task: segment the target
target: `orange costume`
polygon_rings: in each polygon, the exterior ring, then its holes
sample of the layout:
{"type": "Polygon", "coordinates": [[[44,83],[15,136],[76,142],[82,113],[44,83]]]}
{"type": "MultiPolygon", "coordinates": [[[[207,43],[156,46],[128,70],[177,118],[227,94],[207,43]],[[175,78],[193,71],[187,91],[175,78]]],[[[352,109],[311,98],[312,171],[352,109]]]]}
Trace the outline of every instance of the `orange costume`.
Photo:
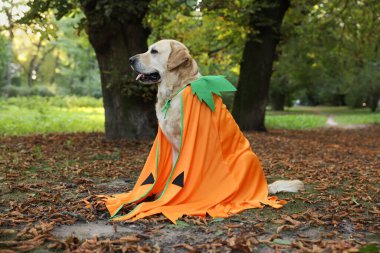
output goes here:
{"type": "MultiPolygon", "coordinates": [[[[173,165],[172,158],[172,147],[160,128],[144,167],[132,191],[107,197],[105,202],[113,221],[117,221],[130,219],[135,220],[154,214],[161,213],[173,222],[184,215],[189,215],[205,217],[207,212],[211,217],[227,217],[249,208],[262,208],[264,204],[277,208],[282,207],[283,201],[277,201],[275,197],[268,197],[268,188],[265,176],[257,156],[252,152],[249,142],[244,136],[220,97],[220,91],[234,91],[235,89],[227,80],[219,76],[205,76],[187,86],[177,95],[181,97],[181,145],[178,157],[173,165]],[[123,206],[132,203],[139,204],[126,215],[118,216],[118,212],[123,206]],[[143,202],[147,197],[161,193],[157,199],[149,202],[143,202]]],[[[170,99],[163,110],[170,110],[170,99]]]]}

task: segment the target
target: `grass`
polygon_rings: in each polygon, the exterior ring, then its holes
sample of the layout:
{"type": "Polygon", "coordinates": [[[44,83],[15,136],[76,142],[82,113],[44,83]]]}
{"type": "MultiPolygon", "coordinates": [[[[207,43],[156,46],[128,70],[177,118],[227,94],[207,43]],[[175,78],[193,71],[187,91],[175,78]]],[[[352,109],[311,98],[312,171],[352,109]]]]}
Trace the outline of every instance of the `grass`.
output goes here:
{"type": "Polygon", "coordinates": [[[0,100],[0,135],[22,135],[38,133],[71,132],[85,132],[104,131],[104,111],[101,100],[87,97],[82,98],[72,97],[59,98],[59,97],[52,98],[30,97],[31,98],[23,97],[19,98],[4,99],[0,100]]]}
{"type": "Polygon", "coordinates": [[[356,114],[338,115],[334,117],[335,121],[339,124],[345,125],[348,124],[380,124],[380,113],[374,113],[366,112],[368,113],[356,114]]]}
{"type": "MultiPolygon", "coordinates": [[[[0,99],[0,135],[6,136],[61,132],[85,132],[104,131],[104,111],[101,99],[97,99],[89,97],[51,97],[47,98],[34,96],[32,97],[20,97],[4,99],[0,99]]],[[[335,121],[340,125],[357,124],[380,124],[380,112],[372,113],[367,109],[351,109],[347,107],[334,107],[320,106],[314,107],[299,106],[288,108],[283,112],[268,111],[266,118],[266,126],[270,129],[279,129],[300,130],[318,128],[325,126],[328,115],[333,115],[335,121]]]]}
{"type": "Polygon", "coordinates": [[[270,129],[286,129],[295,130],[316,128],[325,126],[328,116],[333,116],[333,119],[340,125],[371,124],[380,124],[380,112],[378,111],[374,113],[370,112],[368,108],[354,109],[347,107],[318,106],[314,107],[306,106],[295,106],[297,107],[287,108],[283,112],[271,111],[267,111],[266,126],[270,129]]]}
{"type": "Polygon", "coordinates": [[[293,114],[267,114],[265,121],[266,127],[270,129],[283,129],[296,130],[309,129],[321,127],[325,125],[326,121],[326,117],[322,115],[315,115],[299,114],[301,115],[293,114]]]}

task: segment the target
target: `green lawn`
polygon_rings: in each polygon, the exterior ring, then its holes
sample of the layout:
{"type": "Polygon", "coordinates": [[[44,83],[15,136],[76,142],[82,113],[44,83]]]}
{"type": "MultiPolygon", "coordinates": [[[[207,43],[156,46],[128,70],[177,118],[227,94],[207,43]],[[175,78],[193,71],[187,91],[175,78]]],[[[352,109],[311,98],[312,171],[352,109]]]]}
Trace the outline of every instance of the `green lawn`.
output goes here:
{"type": "Polygon", "coordinates": [[[275,113],[277,114],[268,113],[265,120],[265,124],[268,129],[283,129],[296,130],[309,129],[321,127],[325,126],[326,120],[326,116],[321,115],[303,114],[283,114],[275,113]]]}
{"type": "Polygon", "coordinates": [[[328,116],[332,116],[335,122],[342,126],[357,124],[380,124],[380,111],[373,113],[366,108],[358,109],[354,109],[347,107],[317,106],[313,107],[307,106],[295,106],[297,107],[287,108],[283,112],[269,111],[267,112],[266,121],[266,126],[270,129],[305,129],[316,128],[325,126],[328,116]]]}
{"type": "Polygon", "coordinates": [[[56,98],[49,98],[33,97],[27,98],[23,97],[21,98],[13,98],[5,100],[0,100],[0,135],[22,135],[38,133],[67,132],[83,132],[104,131],[104,111],[101,100],[87,97],[81,98],[74,97],[56,98]]]}
{"type": "Polygon", "coordinates": [[[365,113],[358,114],[352,113],[354,114],[344,114],[335,116],[334,118],[336,122],[343,125],[352,124],[380,124],[380,113],[363,112],[365,113]]]}
{"type": "MultiPolygon", "coordinates": [[[[0,99],[0,135],[22,135],[40,133],[65,132],[83,132],[104,131],[104,110],[102,104],[102,100],[89,97],[53,97],[49,98],[37,97],[17,97],[19,98],[0,99]]],[[[266,118],[266,125],[268,129],[286,129],[295,130],[310,129],[324,127],[328,116],[332,115],[334,119],[339,125],[360,124],[380,124],[380,112],[372,113],[367,109],[352,109],[345,107],[330,107],[322,106],[314,107],[296,106],[298,107],[288,108],[283,112],[268,111],[266,118]]]]}

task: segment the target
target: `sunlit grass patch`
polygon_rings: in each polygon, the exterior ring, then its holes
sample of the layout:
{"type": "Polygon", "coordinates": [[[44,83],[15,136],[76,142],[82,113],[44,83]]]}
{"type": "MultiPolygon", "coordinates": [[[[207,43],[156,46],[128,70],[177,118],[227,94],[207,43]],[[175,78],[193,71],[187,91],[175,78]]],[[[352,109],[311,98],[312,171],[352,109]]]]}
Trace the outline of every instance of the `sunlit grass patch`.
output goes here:
{"type": "Polygon", "coordinates": [[[324,119],[326,124],[327,117],[330,116],[341,126],[356,124],[380,124],[380,112],[373,113],[367,108],[352,109],[352,108],[341,106],[340,107],[334,106],[294,106],[296,107],[287,108],[283,111],[267,111],[267,117],[266,124],[268,128],[281,129],[304,129],[315,128],[323,126],[322,119],[324,119]]]}
{"type": "Polygon", "coordinates": [[[56,98],[55,103],[48,99],[32,97],[33,98],[14,98],[7,100],[2,100],[0,104],[0,135],[22,135],[40,133],[67,132],[85,132],[104,131],[104,109],[101,107],[101,100],[100,103],[93,99],[83,98],[87,101],[80,101],[80,97],[71,100],[67,98],[56,98]],[[82,107],[76,105],[87,105],[90,100],[90,106],[100,105],[96,107],[82,107]]]}
{"type": "Polygon", "coordinates": [[[307,113],[316,114],[324,114],[328,115],[331,114],[335,115],[346,114],[363,114],[370,113],[370,109],[365,107],[361,108],[353,108],[346,106],[323,106],[320,105],[316,106],[300,106],[286,107],[284,111],[279,113],[298,113],[309,114],[307,113]]]}
{"type": "MultiPolygon", "coordinates": [[[[0,135],[22,135],[61,132],[104,132],[104,111],[102,100],[90,97],[35,97],[17,97],[5,99],[0,99],[0,135]]],[[[326,126],[327,116],[332,116],[335,121],[340,125],[361,124],[380,124],[380,112],[372,113],[367,109],[351,109],[347,107],[335,107],[319,106],[315,107],[297,106],[298,107],[288,108],[282,112],[268,111],[266,117],[265,124],[268,129],[279,129],[298,130],[318,128],[326,126]]]]}
{"type": "Polygon", "coordinates": [[[326,116],[320,115],[301,114],[299,115],[295,114],[291,114],[277,115],[270,114],[266,116],[265,122],[267,129],[282,129],[297,130],[317,128],[325,126],[326,120],[326,116]]]}
{"type": "Polygon", "coordinates": [[[352,124],[380,124],[380,112],[375,113],[367,112],[366,113],[362,113],[360,114],[356,113],[350,114],[346,114],[338,115],[334,116],[334,120],[339,124],[343,125],[352,124]]]}

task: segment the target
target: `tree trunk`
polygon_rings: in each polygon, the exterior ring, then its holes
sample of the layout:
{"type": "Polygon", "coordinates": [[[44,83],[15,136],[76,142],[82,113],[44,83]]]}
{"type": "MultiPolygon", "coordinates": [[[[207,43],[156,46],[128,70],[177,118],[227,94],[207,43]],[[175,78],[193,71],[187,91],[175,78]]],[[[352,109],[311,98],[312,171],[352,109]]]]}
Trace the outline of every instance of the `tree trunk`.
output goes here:
{"type": "Polygon", "coordinates": [[[285,94],[282,93],[277,91],[271,91],[271,99],[272,109],[275,111],[284,111],[285,104],[286,100],[286,98],[285,94]]]}
{"type": "Polygon", "coordinates": [[[250,16],[250,26],[252,30],[259,33],[256,35],[252,33],[248,35],[243,54],[240,70],[240,74],[238,84],[238,90],[235,97],[233,109],[233,114],[237,122],[242,130],[248,130],[267,131],[264,124],[265,116],[265,109],[267,104],[269,88],[273,62],[275,58],[276,47],[279,42],[279,32],[284,15],[290,4],[288,0],[283,0],[269,1],[263,1],[263,7],[259,10],[250,16]],[[277,4],[272,4],[274,2],[277,4]]]}
{"type": "Polygon", "coordinates": [[[55,83],[56,75],[57,75],[55,70],[58,68],[59,62],[59,52],[58,52],[55,57],[53,70],[54,70],[49,82],[51,86],[52,85],[55,83]]]}
{"type": "Polygon", "coordinates": [[[8,31],[9,36],[8,49],[9,56],[7,64],[7,69],[5,75],[5,85],[11,85],[13,76],[14,75],[12,67],[13,57],[14,31],[13,33],[14,26],[14,22],[12,12],[13,5],[13,1],[11,1],[10,4],[10,8],[4,8],[5,13],[7,17],[7,20],[9,24],[7,29],[8,31]]]}
{"type": "Polygon", "coordinates": [[[33,75],[36,74],[36,64],[37,58],[39,54],[41,47],[42,43],[42,39],[41,36],[37,44],[36,52],[32,57],[31,61],[30,61],[28,70],[27,81],[28,87],[30,87],[31,89],[33,82],[33,75]]]}
{"type": "Polygon", "coordinates": [[[380,96],[380,92],[372,92],[374,93],[370,94],[369,99],[369,106],[371,110],[371,112],[375,112],[377,108],[379,102],[380,96]]]}
{"type": "Polygon", "coordinates": [[[119,19],[105,17],[102,22],[99,22],[99,11],[96,7],[96,1],[83,1],[82,6],[88,21],[87,34],[88,32],[90,42],[94,48],[99,65],[101,77],[103,100],[105,111],[105,134],[107,139],[114,139],[131,138],[136,139],[151,138],[155,135],[157,128],[156,119],[154,109],[154,96],[150,95],[150,99],[144,99],[143,95],[147,96],[147,92],[134,79],[135,75],[129,65],[128,59],[135,54],[147,51],[147,39],[149,34],[149,30],[143,27],[142,23],[149,1],[146,1],[146,8],[139,13],[129,13],[127,8],[123,14],[128,17],[128,21],[122,21],[119,19]]]}

